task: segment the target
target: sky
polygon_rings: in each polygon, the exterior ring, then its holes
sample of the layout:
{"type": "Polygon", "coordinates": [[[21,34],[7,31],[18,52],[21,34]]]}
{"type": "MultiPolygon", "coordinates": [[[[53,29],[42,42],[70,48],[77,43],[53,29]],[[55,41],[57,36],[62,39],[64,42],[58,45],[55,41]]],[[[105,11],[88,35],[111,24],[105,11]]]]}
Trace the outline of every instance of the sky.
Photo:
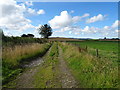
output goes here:
{"type": "Polygon", "coordinates": [[[114,38],[118,37],[118,33],[120,30],[118,30],[119,23],[118,18],[118,3],[116,2],[34,2],[30,1],[22,2],[17,2],[14,0],[4,0],[0,3],[1,11],[2,9],[0,16],[0,27],[3,31],[5,35],[10,36],[20,36],[23,34],[30,34],[30,33],[35,35],[35,37],[42,37],[38,34],[38,30],[37,29],[42,25],[47,24],[51,26],[53,33],[51,37],[60,37],[79,38],[102,38],[106,37],[110,38],[114,38]]]}

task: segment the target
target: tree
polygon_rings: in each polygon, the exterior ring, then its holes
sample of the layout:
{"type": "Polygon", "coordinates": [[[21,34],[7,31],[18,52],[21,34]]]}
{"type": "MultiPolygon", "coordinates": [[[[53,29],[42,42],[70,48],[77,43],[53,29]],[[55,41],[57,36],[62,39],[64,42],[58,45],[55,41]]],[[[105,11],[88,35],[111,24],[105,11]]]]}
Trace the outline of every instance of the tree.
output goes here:
{"type": "Polygon", "coordinates": [[[35,36],[32,34],[26,34],[28,35],[24,34],[20,36],[23,37],[29,37],[33,38],[35,36]]]}
{"type": "Polygon", "coordinates": [[[49,25],[45,24],[46,25],[42,25],[39,29],[38,27],[39,34],[41,34],[41,36],[48,39],[48,37],[52,35],[52,29],[49,25]]]}
{"type": "Polygon", "coordinates": [[[22,37],[28,37],[28,35],[24,34],[22,35],[20,36],[22,37]]]}
{"type": "Polygon", "coordinates": [[[106,39],[106,37],[103,38],[106,39]]]}
{"type": "Polygon", "coordinates": [[[27,34],[27,36],[33,38],[35,36],[32,34],[27,34]]]}

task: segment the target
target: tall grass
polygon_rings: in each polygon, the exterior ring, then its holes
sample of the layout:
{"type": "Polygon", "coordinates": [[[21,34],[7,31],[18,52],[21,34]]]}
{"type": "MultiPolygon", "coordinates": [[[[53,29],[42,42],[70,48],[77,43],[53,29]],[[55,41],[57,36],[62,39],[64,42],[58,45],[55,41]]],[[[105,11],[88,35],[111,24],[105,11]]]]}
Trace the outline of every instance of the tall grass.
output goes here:
{"type": "Polygon", "coordinates": [[[65,44],[60,44],[63,50],[64,54],[64,58],[68,64],[69,68],[71,69],[74,76],[75,76],[76,80],[78,80],[79,84],[79,87],[84,88],[117,88],[118,86],[118,64],[117,64],[111,60],[102,58],[98,58],[86,52],[82,52],[80,53],[78,49],[78,47],[64,43],[65,44]]]}
{"type": "Polygon", "coordinates": [[[47,44],[40,44],[34,43],[36,44],[29,44],[22,46],[24,45],[19,45],[12,47],[5,47],[3,50],[3,58],[2,56],[3,60],[4,63],[9,63],[13,66],[15,66],[19,64],[20,60],[30,58],[28,57],[32,57],[38,54],[41,54],[46,51],[46,49],[50,46],[47,44]]]}
{"type": "Polygon", "coordinates": [[[30,59],[31,61],[31,58],[38,56],[42,56],[48,49],[50,46],[50,44],[48,43],[44,44],[32,43],[34,44],[19,45],[17,45],[13,47],[4,47],[2,53],[3,51],[2,55],[3,53],[2,57],[3,69],[2,67],[3,71],[3,83],[7,81],[13,77],[11,76],[15,76],[14,75],[19,73],[21,70],[21,68],[19,67],[21,63],[27,60],[29,62],[30,59]]]}

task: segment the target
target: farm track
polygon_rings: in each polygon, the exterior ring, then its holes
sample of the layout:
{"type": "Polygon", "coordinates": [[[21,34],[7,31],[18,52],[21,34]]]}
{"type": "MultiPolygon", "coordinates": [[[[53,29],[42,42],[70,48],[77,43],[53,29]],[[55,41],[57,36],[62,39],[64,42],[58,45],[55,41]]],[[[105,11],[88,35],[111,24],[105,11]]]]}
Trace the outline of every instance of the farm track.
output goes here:
{"type": "Polygon", "coordinates": [[[62,50],[59,46],[59,63],[60,61],[59,67],[62,74],[61,77],[62,88],[76,88],[77,87],[77,83],[73,76],[72,75],[69,69],[66,64],[66,63],[63,58],[63,55],[62,50]]]}
{"type": "Polygon", "coordinates": [[[28,70],[27,69],[24,73],[23,71],[23,74],[18,77],[15,82],[16,82],[16,83],[15,87],[18,88],[34,88],[33,84],[31,83],[34,81],[33,77],[36,72],[38,71],[38,67],[34,67],[36,68],[32,68],[28,70]]]}
{"type": "MultiPolygon", "coordinates": [[[[17,76],[17,77],[14,81],[10,82],[10,85],[7,85],[14,88],[34,88],[33,82],[34,80],[34,78],[33,78],[37,71],[38,71],[39,67],[39,65],[40,65],[44,62],[43,57],[41,57],[37,58],[37,59],[32,61],[28,64],[24,64],[23,67],[27,69],[24,71],[24,72],[17,76]]],[[[52,47],[50,47],[46,54],[43,56],[45,56],[50,52],[51,48],[52,47]]]]}
{"type": "MultiPolygon", "coordinates": [[[[36,71],[39,71],[39,66],[44,62],[43,57],[41,58],[39,58],[33,61],[27,65],[27,64],[23,67],[26,67],[26,70],[24,72],[17,76],[17,77],[14,81],[13,80],[9,86],[11,87],[18,88],[35,88],[33,83],[34,81],[34,77],[33,79],[34,75],[38,72],[36,71]]],[[[63,89],[64,88],[77,88],[77,83],[76,81],[72,75],[68,67],[67,66],[67,65],[63,58],[63,54],[62,50],[58,45],[59,52],[58,61],[59,59],[59,64],[58,68],[59,66],[60,78],[61,76],[60,81],[63,89]]],[[[51,47],[46,54],[45,55],[49,54],[50,50],[51,52],[51,47]]]]}

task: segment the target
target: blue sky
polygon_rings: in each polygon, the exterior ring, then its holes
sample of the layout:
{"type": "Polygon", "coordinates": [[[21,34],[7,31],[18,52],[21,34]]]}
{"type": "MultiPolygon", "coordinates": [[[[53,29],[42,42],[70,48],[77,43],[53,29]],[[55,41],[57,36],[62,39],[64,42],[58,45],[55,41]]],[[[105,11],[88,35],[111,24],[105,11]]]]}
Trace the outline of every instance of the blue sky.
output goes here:
{"type": "MultiPolygon", "coordinates": [[[[37,28],[44,24],[48,24],[52,27],[53,31],[52,37],[61,37],[88,38],[102,38],[107,37],[111,38],[114,37],[118,37],[118,31],[119,33],[118,26],[118,3],[116,2],[16,2],[12,0],[9,0],[8,5],[6,5],[6,7],[3,7],[3,11],[7,8],[11,9],[10,10],[10,12],[9,16],[7,16],[7,12],[3,12],[4,17],[1,17],[1,23],[3,24],[0,24],[2,29],[3,29],[5,34],[11,36],[9,35],[19,36],[25,33],[25,34],[32,33],[36,36],[34,37],[40,37],[40,36],[37,31],[37,28]],[[11,6],[12,4],[13,6],[12,8],[11,6]],[[15,8],[14,7],[17,7],[17,9],[15,8]]],[[[3,2],[3,4],[0,4],[5,6],[4,0],[3,2]]]]}

